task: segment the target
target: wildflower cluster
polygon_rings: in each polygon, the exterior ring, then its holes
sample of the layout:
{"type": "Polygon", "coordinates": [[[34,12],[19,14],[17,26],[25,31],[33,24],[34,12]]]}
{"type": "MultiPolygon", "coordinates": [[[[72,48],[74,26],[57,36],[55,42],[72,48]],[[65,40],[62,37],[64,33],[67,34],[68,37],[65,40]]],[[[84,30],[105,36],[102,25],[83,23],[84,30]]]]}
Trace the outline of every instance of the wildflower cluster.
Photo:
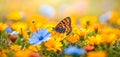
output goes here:
{"type": "Polygon", "coordinates": [[[54,21],[53,23],[53,20],[48,22],[46,18],[42,16],[37,17],[33,19],[32,17],[31,19],[22,21],[23,20],[21,16],[15,16],[15,18],[11,15],[15,15],[19,13],[15,13],[11,14],[7,17],[9,21],[10,20],[14,20],[16,21],[6,22],[0,22],[0,57],[69,57],[73,56],[84,57],[118,57],[120,56],[119,51],[120,53],[120,16],[118,16],[114,15],[114,12],[110,14],[109,13],[106,17],[106,14],[103,15],[99,18],[95,16],[84,16],[80,18],[71,18],[71,27],[72,29],[70,34],[68,35],[67,36],[65,31],[65,33],[60,33],[52,29],[58,24],[54,21]],[[108,17],[109,14],[111,17],[108,17]],[[73,21],[75,22],[72,22],[73,21]]]}

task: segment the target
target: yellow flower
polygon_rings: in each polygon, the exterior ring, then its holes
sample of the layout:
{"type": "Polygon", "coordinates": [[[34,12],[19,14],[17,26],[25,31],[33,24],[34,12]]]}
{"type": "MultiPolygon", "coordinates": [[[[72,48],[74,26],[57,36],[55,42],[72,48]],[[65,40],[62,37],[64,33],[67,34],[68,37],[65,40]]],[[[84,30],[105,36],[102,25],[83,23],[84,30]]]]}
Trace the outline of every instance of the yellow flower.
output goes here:
{"type": "Polygon", "coordinates": [[[22,22],[17,22],[13,24],[12,27],[12,28],[18,32],[20,33],[18,34],[23,34],[27,29],[28,27],[26,23],[22,22]]]}
{"type": "Polygon", "coordinates": [[[45,46],[46,46],[48,51],[54,50],[52,51],[56,52],[59,51],[57,50],[62,51],[62,44],[59,40],[51,39],[49,41],[45,42],[45,46]]]}
{"type": "Polygon", "coordinates": [[[43,27],[48,29],[49,31],[53,31],[54,26],[55,27],[54,23],[50,22],[49,23],[43,26],[43,27]]]}
{"type": "Polygon", "coordinates": [[[117,21],[116,19],[117,25],[119,25],[120,27],[120,17],[117,21]]]}
{"type": "Polygon", "coordinates": [[[76,19],[78,19],[78,15],[76,14],[70,14],[70,15],[72,21],[72,25],[73,24],[77,23],[78,20],[76,19]]]}
{"type": "Polygon", "coordinates": [[[7,19],[10,20],[16,20],[14,21],[22,19],[24,16],[25,15],[21,12],[15,11],[16,12],[11,12],[7,15],[7,19]]]}
{"type": "Polygon", "coordinates": [[[18,51],[21,49],[21,46],[17,45],[13,45],[9,48],[11,48],[11,50],[18,51]]]}
{"type": "Polygon", "coordinates": [[[25,21],[29,24],[30,28],[30,31],[33,32],[37,32],[37,29],[40,28],[41,29],[42,28],[46,28],[45,25],[46,27],[46,23],[48,23],[45,17],[41,15],[33,15],[35,16],[31,16],[25,21]]]}
{"type": "Polygon", "coordinates": [[[20,50],[16,52],[15,52],[14,56],[17,57],[29,57],[31,52],[30,50],[20,50]]]}
{"type": "Polygon", "coordinates": [[[81,25],[86,28],[89,24],[89,26],[99,23],[97,17],[93,16],[86,16],[80,19],[80,21],[81,25]]]}
{"type": "Polygon", "coordinates": [[[110,13],[110,17],[109,22],[112,23],[116,23],[116,22],[119,17],[119,13],[115,11],[111,11],[110,13]]]}
{"type": "Polygon", "coordinates": [[[90,45],[99,45],[102,41],[102,37],[99,35],[94,36],[88,37],[88,41],[90,45]]]}
{"type": "Polygon", "coordinates": [[[34,23],[30,25],[30,31],[33,32],[37,32],[37,29],[42,27],[42,24],[40,23],[34,23]]]}
{"type": "Polygon", "coordinates": [[[102,51],[92,51],[87,53],[87,57],[107,57],[106,52],[102,51]]]}
{"type": "Polygon", "coordinates": [[[73,29],[72,27],[72,33],[77,34],[79,35],[80,33],[80,27],[76,25],[72,25],[73,29]]]}
{"type": "Polygon", "coordinates": [[[12,29],[13,29],[19,33],[19,34],[23,35],[24,38],[29,38],[27,33],[28,25],[26,23],[22,22],[17,22],[12,25],[12,29]]]}
{"type": "Polygon", "coordinates": [[[91,32],[89,29],[87,29],[81,28],[79,34],[79,35],[83,37],[84,36],[85,36],[91,32]]]}
{"type": "Polygon", "coordinates": [[[46,18],[40,15],[33,15],[35,16],[31,16],[25,21],[29,23],[29,24],[33,21],[36,23],[40,23],[45,25],[46,21],[47,22],[46,18]]]}
{"type": "Polygon", "coordinates": [[[53,31],[50,33],[52,34],[52,38],[56,40],[62,41],[66,36],[66,33],[61,33],[53,31]]]}
{"type": "Polygon", "coordinates": [[[67,37],[67,40],[72,43],[74,43],[78,42],[79,38],[79,35],[78,35],[74,34],[76,35],[71,35],[67,37]]]}
{"type": "Polygon", "coordinates": [[[37,52],[39,50],[40,50],[41,45],[40,47],[40,45],[35,46],[31,45],[28,47],[29,50],[37,52]]]}
{"type": "Polygon", "coordinates": [[[0,31],[6,30],[5,29],[7,26],[8,25],[1,22],[0,23],[0,31]]]}

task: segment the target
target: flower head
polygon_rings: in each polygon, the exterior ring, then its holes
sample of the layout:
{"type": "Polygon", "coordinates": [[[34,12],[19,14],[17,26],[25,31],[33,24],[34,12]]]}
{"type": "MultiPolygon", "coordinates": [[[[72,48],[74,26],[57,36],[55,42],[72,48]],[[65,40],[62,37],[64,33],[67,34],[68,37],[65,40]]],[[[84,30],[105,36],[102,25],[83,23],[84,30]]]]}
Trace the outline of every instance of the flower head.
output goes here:
{"type": "Polygon", "coordinates": [[[8,27],[4,30],[8,33],[11,33],[12,31],[13,30],[9,27],[8,27]]]}
{"type": "Polygon", "coordinates": [[[69,55],[73,55],[77,56],[85,54],[86,51],[82,48],[79,48],[75,46],[69,46],[68,48],[64,49],[64,53],[69,55]]]}
{"type": "Polygon", "coordinates": [[[67,37],[67,39],[70,43],[74,43],[78,42],[79,38],[79,35],[71,35],[67,37]]]}
{"type": "Polygon", "coordinates": [[[20,19],[24,18],[24,13],[22,12],[14,11],[16,12],[11,12],[7,15],[7,19],[10,20],[15,20],[13,21],[22,20],[20,19]]]}
{"type": "Polygon", "coordinates": [[[62,49],[62,45],[63,47],[62,43],[58,40],[60,39],[57,40],[53,39],[48,40],[50,41],[45,42],[45,46],[46,46],[48,51],[54,50],[52,51],[57,52],[58,50],[61,51],[62,49]]]}
{"type": "Polygon", "coordinates": [[[21,46],[17,45],[13,45],[9,48],[11,48],[11,50],[18,51],[21,49],[21,46]]]}
{"type": "Polygon", "coordinates": [[[99,35],[93,36],[88,37],[88,41],[90,45],[98,45],[102,43],[102,39],[101,35],[97,34],[99,35]]]}
{"type": "Polygon", "coordinates": [[[20,50],[15,52],[14,57],[29,57],[31,53],[31,51],[27,49],[23,50],[20,50]]]}
{"type": "Polygon", "coordinates": [[[31,36],[29,41],[30,41],[31,44],[36,45],[41,44],[41,43],[46,41],[49,40],[51,35],[50,32],[49,33],[47,29],[43,29],[43,30],[38,29],[38,31],[37,32],[33,32],[33,36],[31,36]]]}
{"type": "Polygon", "coordinates": [[[0,31],[6,30],[5,29],[7,26],[7,24],[0,22],[0,31]]]}
{"type": "Polygon", "coordinates": [[[91,51],[93,52],[88,52],[87,55],[87,57],[107,57],[106,52],[104,51],[91,51]]]}

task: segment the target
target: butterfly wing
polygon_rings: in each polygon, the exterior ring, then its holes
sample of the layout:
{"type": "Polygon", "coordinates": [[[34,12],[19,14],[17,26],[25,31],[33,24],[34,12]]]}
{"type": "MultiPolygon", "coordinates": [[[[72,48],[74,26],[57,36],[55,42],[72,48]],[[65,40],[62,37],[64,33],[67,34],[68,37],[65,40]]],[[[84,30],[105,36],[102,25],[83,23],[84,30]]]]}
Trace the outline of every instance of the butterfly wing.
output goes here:
{"type": "Polygon", "coordinates": [[[65,18],[57,24],[55,28],[54,29],[55,31],[61,33],[65,33],[66,32],[68,36],[72,30],[71,23],[71,18],[69,17],[67,17],[65,18]]]}

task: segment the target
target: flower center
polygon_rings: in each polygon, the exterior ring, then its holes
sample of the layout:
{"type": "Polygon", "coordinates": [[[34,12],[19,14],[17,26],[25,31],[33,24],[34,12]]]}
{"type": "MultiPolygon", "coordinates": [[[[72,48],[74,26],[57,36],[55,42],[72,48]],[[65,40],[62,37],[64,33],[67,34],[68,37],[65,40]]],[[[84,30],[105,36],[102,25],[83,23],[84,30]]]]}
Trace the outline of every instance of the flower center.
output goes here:
{"type": "Polygon", "coordinates": [[[39,40],[41,40],[45,37],[41,36],[40,35],[39,40]]]}

